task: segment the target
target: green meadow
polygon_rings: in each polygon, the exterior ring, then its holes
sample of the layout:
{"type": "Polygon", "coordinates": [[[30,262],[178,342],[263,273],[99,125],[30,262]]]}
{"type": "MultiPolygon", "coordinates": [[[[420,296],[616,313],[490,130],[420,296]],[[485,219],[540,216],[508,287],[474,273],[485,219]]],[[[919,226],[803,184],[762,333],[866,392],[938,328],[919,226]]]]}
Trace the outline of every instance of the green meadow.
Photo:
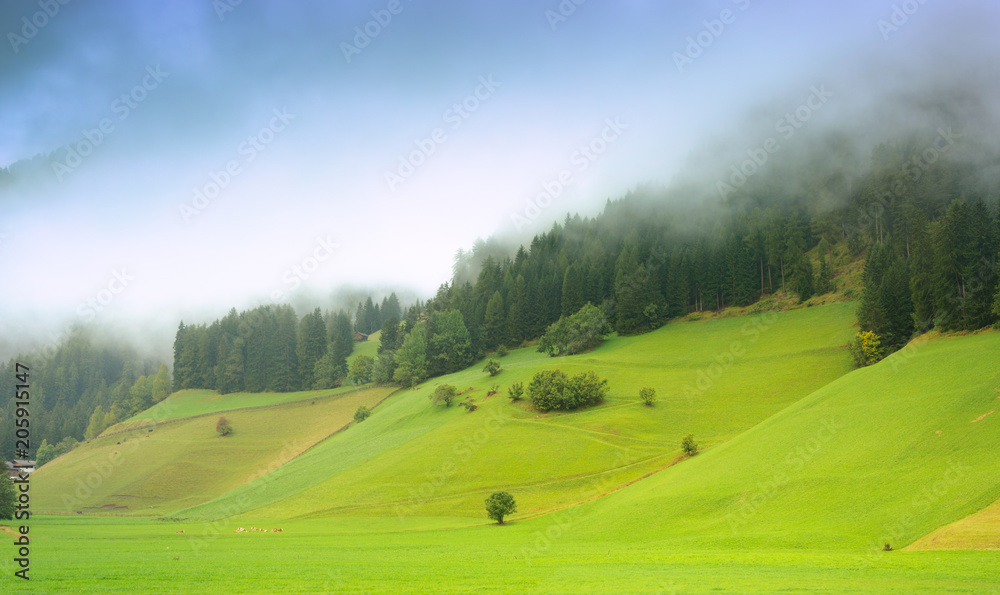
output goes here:
{"type": "MultiPolygon", "coordinates": [[[[232,410],[224,410],[234,429],[233,435],[222,438],[214,431],[218,416],[201,414],[126,431],[105,434],[49,463],[32,475],[33,501],[35,511],[67,513],[118,513],[158,515],[206,501],[275,470],[352,422],[354,412],[360,404],[373,407],[391,392],[392,388],[373,388],[368,390],[347,392],[338,396],[295,401],[278,406],[244,409],[239,395],[230,395],[216,405],[228,400],[232,410]]],[[[178,393],[164,402],[180,397],[187,404],[189,394],[178,393]]]]}
{"type": "MultiPolygon", "coordinates": [[[[174,394],[177,408],[157,425],[104,435],[53,461],[31,478],[34,510],[66,513],[32,517],[32,590],[40,592],[636,593],[753,592],[905,593],[922,592],[1000,593],[1000,555],[996,538],[1000,496],[1000,412],[1000,332],[922,338],[874,366],[852,371],[845,345],[854,332],[854,304],[839,303],[778,313],[674,323],[647,335],[611,338],[591,353],[553,359],[526,347],[499,359],[504,371],[492,378],[482,371],[483,363],[410,389],[374,388],[245,409],[251,395],[174,394]],[[609,380],[610,394],[604,405],[577,412],[543,414],[506,397],[506,387],[552,367],[571,373],[590,369],[609,380]],[[65,510],[62,497],[116,448],[127,453],[81,509],[65,510]],[[502,527],[486,519],[482,500],[500,488],[516,497],[519,510],[502,527]],[[435,405],[428,397],[439,383],[455,384],[476,410],[435,405]],[[227,410],[236,432],[225,439],[213,434],[217,412],[227,410]],[[692,432],[701,450],[691,458],[681,455],[680,438],[692,432]],[[378,405],[364,423],[348,425],[358,404],[378,405]],[[641,405],[637,391],[647,385],[657,390],[655,407],[641,405]],[[282,531],[235,531],[255,527],[282,531]]],[[[8,556],[0,565],[9,575],[15,568],[8,556]]]]}

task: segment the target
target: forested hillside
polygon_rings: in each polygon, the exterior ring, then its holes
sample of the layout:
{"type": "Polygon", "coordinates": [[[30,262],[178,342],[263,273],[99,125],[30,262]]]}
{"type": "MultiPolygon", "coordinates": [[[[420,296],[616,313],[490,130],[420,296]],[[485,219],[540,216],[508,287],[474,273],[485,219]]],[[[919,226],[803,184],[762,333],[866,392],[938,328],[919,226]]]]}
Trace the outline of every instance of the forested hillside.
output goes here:
{"type": "MultiPolygon", "coordinates": [[[[379,352],[364,380],[407,385],[464,368],[488,352],[539,338],[550,325],[589,303],[600,306],[616,332],[625,335],[649,331],[678,316],[771,300],[768,309],[807,303],[814,296],[836,291],[839,299],[860,299],[859,328],[868,334],[857,341],[857,364],[870,364],[906,344],[914,334],[931,330],[975,330],[995,323],[1000,317],[997,264],[1000,248],[999,161],[985,153],[974,158],[950,148],[948,135],[880,144],[862,159],[846,143],[829,141],[826,156],[812,154],[774,163],[737,187],[720,182],[717,194],[707,197],[689,187],[640,188],[608,203],[597,217],[570,216],[511,252],[494,238],[457,254],[454,277],[431,298],[403,308],[394,293],[381,301],[360,302],[355,313],[311,311],[300,317],[290,305],[269,305],[238,313],[235,309],[213,323],[180,324],[174,342],[172,389],[203,388],[229,393],[333,388],[345,382],[355,332],[382,330],[379,352]],[[836,271],[864,261],[863,287],[845,286],[836,271]]],[[[95,347],[80,329],[40,366],[34,423],[48,443],[83,439],[163,398],[167,368],[139,360],[128,347],[95,347]]],[[[13,437],[0,429],[0,447],[9,453],[13,437]]]]}
{"type": "Polygon", "coordinates": [[[395,293],[384,298],[380,306],[370,298],[359,304],[354,323],[346,311],[324,313],[318,308],[299,319],[293,308],[287,305],[269,305],[238,313],[234,308],[224,317],[209,324],[185,326],[181,321],[174,341],[174,390],[189,388],[215,389],[221,393],[274,391],[279,392],[330,388],[340,385],[348,372],[346,360],[353,350],[355,331],[367,334],[380,328],[385,319],[399,322],[401,307],[395,293]]]}
{"type": "MultiPolygon", "coordinates": [[[[972,330],[993,324],[1000,314],[995,271],[1000,238],[997,208],[996,158],[972,165],[967,157],[949,149],[953,140],[946,135],[878,145],[862,160],[847,143],[830,140],[825,155],[812,154],[780,162],[737,187],[720,182],[718,195],[703,197],[691,188],[642,188],[608,204],[594,219],[571,215],[505,257],[496,239],[478,243],[470,252],[458,251],[454,279],[441,285],[433,299],[410,306],[401,322],[387,307],[359,306],[353,327],[368,332],[382,326],[382,339],[373,380],[407,385],[458,370],[500,346],[512,347],[540,337],[549,325],[590,303],[600,306],[618,334],[649,332],[675,317],[775,298],[771,308],[790,306],[836,290],[834,248],[845,263],[866,259],[863,288],[841,287],[840,299],[862,299],[858,323],[879,344],[865,363],[871,363],[904,345],[914,333],[929,330],[972,330]]],[[[225,393],[237,390],[293,390],[334,386],[345,376],[351,323],[345,312],[324,317],[330,349],[324,350],[318,310],[297,323],[294,312],[285,305],[229,315],[207,327],[181,327],[175,347],[175,388],[216,388],[225,393]]]]}
{"type": "MultiPolygon", "coordinates": [[[[16,361],[30,367],[31,452],[32,456],[46,445],[60,445],[56,453],[48,452],[49,457],[71,449],[75,442],[92,437],[107,427],[124,419],[166,397],[171,390],[167,365],[140,356],[133,347],[123,343],[95,339],[89,330],[75,326],[63,342],[39,353],[22,355],[5,363],[0,363],[0,377],[12,379],[16,361]]],[[[11,423],[0,423],[0,450],[5,458],[13,457],[15,424],[11,423]]],[[[2,419],[9,421],[14,419],[14,391],[4,391],[2,401],[2,419]]]]}

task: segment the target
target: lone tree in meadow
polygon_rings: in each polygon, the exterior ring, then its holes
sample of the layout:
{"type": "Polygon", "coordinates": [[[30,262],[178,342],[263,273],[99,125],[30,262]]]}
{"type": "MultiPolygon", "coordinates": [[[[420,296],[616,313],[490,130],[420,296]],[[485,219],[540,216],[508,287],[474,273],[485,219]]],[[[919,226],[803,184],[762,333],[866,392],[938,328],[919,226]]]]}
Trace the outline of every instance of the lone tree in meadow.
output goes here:
{"type": "Polygon", "coordinates": [[[681,446],[684,454],[688,456],[692,456],[696,454],[698,449],[698,445],[694,440],[693,434],[687,434],[682,440],[681,446]]]}
{"type": "Polygon", "coordinates": [[[234,431],[228,419],[224,415],[217,420],[216,430],[219,435],[223,437],[230,435],[234,431]]]}
{"type": "Polygon", "coordinates": [[[485,502],[489,518],[495,520],[502,526],[504,517],[516,512],[516,503],[512,495],[504,491],[498,491],[490,495],[485,502]]]}
{"type": "Polygon", "coordinates": [[[484,372],[488,372],[491,377],[496,376],[502,369],[499,362],[495,359],[491,359],[493,358],[487,360],[485,367],[483,369],[484,372]]]}
{"type": "Polygon", "coordinates": [[[650,387],[645,387],[639,390],[639,395],[644,405],[651,407],[654,405],[656,398],[656,390],[650,387]]]}
{"type": "Polygon", "coordinates": [[[360,405],[354,414],[354,418],[355,422],[359,423],[365,420],[371,415],[371,411],[364,405],[360,405]]]}
{"type": "Polygon", "coordinates": [[[444,402],[446,407],[450,407],[452,403],[457,397],[457,389],[455,386],[448,384],[442,384],[437,387],[431,397],[433,403],[444,402]]]}

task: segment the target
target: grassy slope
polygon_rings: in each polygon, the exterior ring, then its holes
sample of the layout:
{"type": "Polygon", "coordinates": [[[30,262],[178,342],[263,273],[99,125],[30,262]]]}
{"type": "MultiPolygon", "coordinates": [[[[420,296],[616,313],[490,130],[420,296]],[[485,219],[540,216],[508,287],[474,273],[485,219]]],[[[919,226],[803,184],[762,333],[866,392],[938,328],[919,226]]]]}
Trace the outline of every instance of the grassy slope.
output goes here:
{"type": "Polygon", "coordinates": [[[944,550],[965,549],[1000,550],[1000,499],[991,505],[980,511],[955,522],[940,528],[916,541],[906,549],[912,550],[944,550]]]}
{"type": "MultiPolygon", "coordinates": [[[[108,434],[146,426],[150,421],[155,422],[170,419],[178,419],[250,407],[269,406],[342,394],[357,389],[347,386],[342,388],[281,393],[236,393],[221,395],[214,390],[198,389],[189,389],[176,392],[147,410],[140,412],[128,419],[107,429],[103,434],[108,434]]],[[[348,364],[359,355],[376,356],[380,331],[369,336],[369,341],[355,343],[353,352],[348,358],[348,364]]]]}
{"type": "Polygon", "coordinates": [[[366,355],[370,357],[376,357],[378,347],[380,343],[380,331],[370,334],[367,341],[361,342],[355,342],[353,348],[351,355],[347,359],[349,364],[355,358],[360,355],[366,355]]]}
{"type": "Polygon", "coordinates": [[[98,438],[70,452],[40,469],[32,476],[34,510],[69,512],[77,511],[96,512],[103,510],[134,513],[161,514],[209,500],[282,465],[351,421],[355,410],[361,404],[372,407],[390,392],[389,387],[360,391],[353,391],[334,398],[297,401],[278,406],[227,412],[234,429],[232,436],[221,438],[215,433],[215,415],[189,418],[159,425],[151,430],[139,429],[98,438]]]}
{"type": "MultiPolygon", "coordinates": [[[[261,517],[167,523],[113,518],[33,517],[32,533],[44,546],[33,549],[33,586],[46,592],[251,592],[466,593],[525,593],[866,592],[945,592],[1000,593],[1000,551],[872,551],[889,539],[897,548],[920,534],[982,507],[997,497],[997,414],[979,417],[996,408],[1000,379],[994,363],[1000,350],[1000,333],[975,336],[940,338],[833,382],[728,442],[718,442],[697,456],[596,502],[498,527],[480,517],[352,517],[266,520],[261,517]],[[285,528],[278,534],[233,534],[233,528],[252,525],[285,528]],[[778,470],[788,475],[778,485],[768,484],[778,470]],[[947,473],[949,461],[962,473],[947,473]],[[825,419],[834,431],[821,431],[825,419]]],[[[340,468],[340,458],[320,455],[333,443],[349,468],[365,458],[363,445],[343,438],[368,432],[372,451],[386,452],[455,421],[482,414],[432,410],[424,399],[403,395],[388,400],[370,420],[332,439],[283,468],[282,481],[254,486],[262,491],[295,479],[299,463],[311,459],[313,477],[328,463],[340,468]]],[[[781,372],[774,365],[728,371],[723,378],[757,372],[765,384],[781,372]]],[[[530,352],[517,352],[503,360],[508,372],[533,365],[530,352]]],[[[580,423],[580,414],[526,419],[525,423],[580,423]]],[[[0,569],[9,576],[15,564],[4,556],[0,569]]],[[[697,402],[712,399],[710,389],[697,402]]]]}
{"type": "Polygon", "coordinates": [[[1000,333],[992,332],[966,337],[944,337],[913,346],[876,365],[842,377],[738,437],[582,510],[589,522],[580,530],[592,539],[612,539],[640,533],[683,548],[800,548],[874,551],[887,542],[898,548],[937,528],[989,505],[1000,497],[1000,416],[991,415],[973,422],[998,406],[1000,333]]]}
{"type": "Polygon", "coordinates": [[[681,436],[692,431],[704,445],[716,444],[729,439],[848,371],[849,366],[843,346],[852,333],[853,304],[835,305],[748,318],[672,324],[656,332],[636,337],[614,338],[587,355],[553,359],[529,349],[517,350],[501,360],[505,370],[493,380],[481,371],[481,364],[392,397],[365,423],[331,439],[281,470],[282,481],[245,485],[217,501],[178,514],[213,519],[235,509],[255,510],[254,515],[285,517],[348,514],[381,515],[448,515],[481,516],[482,499],[492,490],[503,487],[516,492],[522,514],[536,513],[576,503],[594,496],[593,489],[609,490],[667,466],[677,458],[681,436]],[[513,405],[505,398],[506,388],[515,381],[527,382],[537,370],[557,367],[569,373],[590,369],[609,379],[611,394],[605,406],[577,413],[539,415],[526,406],[513,405]],[[479,411],[433,406],[427,397],[440,381],[455,384],[478,403],[479,411]],[[656,387],[660,400],[654,408],[643,407],[636,398],[640,386],[656,387]],[[496,382],[502,394],[487,400],[485,391],[496,382]]]}
{"type": "Polygon", "coordinates": [[[271,406],[326,397],[356,390],[350,386],[335,389],[331,389],[282,393],[234,393],[222,395],[213,390],[199,389],[189,389],[176,392],[147,410],[140,412],[128,419],[107,429],[103,434],[115,433],[123,430],[144,427],[150,423],[171,419],[178,419],[223,412],[242,408],[271,406]]]}

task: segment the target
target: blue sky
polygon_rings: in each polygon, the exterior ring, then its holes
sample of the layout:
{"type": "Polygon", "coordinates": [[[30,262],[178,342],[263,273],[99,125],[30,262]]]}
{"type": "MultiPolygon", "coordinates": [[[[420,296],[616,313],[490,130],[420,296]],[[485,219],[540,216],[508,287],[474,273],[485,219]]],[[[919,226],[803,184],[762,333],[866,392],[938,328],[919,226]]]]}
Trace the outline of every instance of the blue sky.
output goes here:
{"type": "Polygon", "coordinates": [[[669,184],[692,171],[692,155],[739,154],[760,138],[751,122],[770,122],[805,101],[813,85],[830,84],[837,92],[823,114],[829,125],[880,102],[905,81],[936,76],[950,64],[995,59],[998,8],[984,0],[762,2],[758,0],[682,2],[572,0],[531,2],[256,2],[246,1],[98,2],[5,2],[0,9],[0,166],[54,150],[68,166],[0,193],[0,255],[19,270],[0,299],[0,325],[8,336],[41,332],[77,320],[173,327],[179,317],[217,317],[230,307],[328,293],[340,286],[399,287],[427,295],[448,278],[454,252],[494,233],[527,234],[575,211],[587,215],[641,183],[669,184]],[[534,219],[526,204],[563,175],[562,189],[534,219]],[[74,160],[65,147],[89,153],[74,160]],[[134,278],[123,287],[114,272],[134,278]]]}

